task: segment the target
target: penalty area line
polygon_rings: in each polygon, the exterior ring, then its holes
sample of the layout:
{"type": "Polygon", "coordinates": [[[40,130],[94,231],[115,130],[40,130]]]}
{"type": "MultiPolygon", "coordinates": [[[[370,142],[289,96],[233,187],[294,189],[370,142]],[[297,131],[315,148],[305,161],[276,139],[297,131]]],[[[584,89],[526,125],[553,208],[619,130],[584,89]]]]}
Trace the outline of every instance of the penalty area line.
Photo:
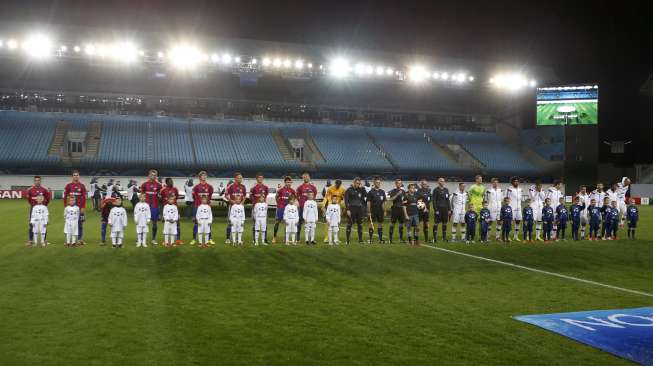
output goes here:
{"type": "Polygon", "coordinates": [[[452,254],[455,254],[475,259],[503,265],[524,270],[556,277],[579,282],[596,286],[607,288],[632,294],[650,297],[653,297],[653,294],[641,291],[629,289],[593,281],[567,275],[547,271],[525,266],[503,261],[479,256],[453,250],[422,244],[421,246],[440,251],[452,254]]]}

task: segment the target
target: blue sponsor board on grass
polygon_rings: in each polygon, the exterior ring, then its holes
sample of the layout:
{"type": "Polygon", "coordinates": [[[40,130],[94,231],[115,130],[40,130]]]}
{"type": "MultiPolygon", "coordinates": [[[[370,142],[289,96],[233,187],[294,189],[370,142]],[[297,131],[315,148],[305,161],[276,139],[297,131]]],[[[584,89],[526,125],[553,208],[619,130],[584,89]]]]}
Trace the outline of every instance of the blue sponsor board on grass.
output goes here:
{"type": "Polygon", "coordinates": [[[602,350],[644,365],[653,365],[653,307],[640,308],[593,311],[535,315],[516,316],[515,319],[538,326],[602,350]]]}

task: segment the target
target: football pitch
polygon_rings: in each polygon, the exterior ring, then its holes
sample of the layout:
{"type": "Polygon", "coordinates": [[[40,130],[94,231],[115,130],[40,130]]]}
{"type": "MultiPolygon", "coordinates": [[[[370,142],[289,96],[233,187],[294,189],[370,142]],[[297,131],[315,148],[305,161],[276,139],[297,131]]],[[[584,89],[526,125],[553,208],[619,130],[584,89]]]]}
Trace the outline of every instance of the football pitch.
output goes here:
{"type": "MultiPolygon", "coordinates": [[[[628,365],[627,361],[511,318],[516,315],[652,306],[653,297],[545,274],[459,254],[463,253],[653,294],[653,208],[642,207],[637,241],[563,242],[548,244],[470,245],[458,244],[412,247],[405,245],[357,245],[333,247],[322,244],[323,227],[318,226],[318,246],[251,246],[251,223],[245,226],[245,247],[224,246],[224,217],[213,228],[219,244],[205,250],[187,245],[175,248],[136,248],[132,217],[127,229],[124,249],[99,246],[99,216],[89,212],[85,226],[85,247],[63,248],[62,201],[51,202],[48,238],[54,244],[46,248],[25,248],[27,205],[25,201],[0,201],[0,363],[4,365],[387,365],[628,365]]],[[[187,243],[191,232],[190,220],[183,223],[182,234],[187,243]]]]}
{"type": "Polygon", "coordinates": [[[579,117],[577,118],[569,118],[567,125],[586,124],[597,124],[598,120],[598,105],[596,101],[580,103],[576,102],[572,103],[561,103],[539,104],[537,106],[537,125],[564,125],[565,121],[561,118],[564,114],[558,112],[558,108],[563,106],[576,108],[574,113],[579,117]]]}

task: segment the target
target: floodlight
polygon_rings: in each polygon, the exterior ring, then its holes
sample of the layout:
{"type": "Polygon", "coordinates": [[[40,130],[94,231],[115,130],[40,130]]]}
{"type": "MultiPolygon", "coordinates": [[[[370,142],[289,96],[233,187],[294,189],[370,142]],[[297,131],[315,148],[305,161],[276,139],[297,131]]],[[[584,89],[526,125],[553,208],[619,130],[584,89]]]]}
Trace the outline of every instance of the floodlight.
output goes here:
{"type": "Polygon", "coordinates": [[[468,80],[471,82],[472,82],[476,79],[472,76],[469,76],[468,80]]]}
{"type": "Polygon", "coordinates": [[[23,44],[24,49],[30,57],[40,59],[46,58],[50,55],[52,47],[52,43],[50,39],[46,36],[41,34],[37,34],[29,37],[23,44]]]}
{"type": "Polygon", "coordinates": [[[449,78],[449,74],[447,72],[443,72],[441,75],[441,78],[444,80],[448,80],[449,78]]]}
{"type": "Polygon", "coordinates": [[[456,75],[455,80],[460,83],[467,81],[466,80],[466,75],[462,73],[460,73],[456,75]]]}
{"type": "Polygon", "coordinates": [[[292,64],[291,60],[287,59],[285,61],[284,59],[283,66],[286,68],[290,68],[292,64]]]}
{"type": "Polygon", "coordinates": [[[237,57],[236,56],[234,60],[236,63],[240,63],[241,60],[239,56],[238,56],[237,57]]]}
{"type": "Polygon", "coordinates": [[[331,75],[337,78],[343,78],[348,76],[351,70],[348,60],[341,58],[337,58],[330,63],[329,70],[331,75]]]}
{"type": "Polygon", "coordinates": [[[308,63],[307,66],[310,70],[313,66],[313,64],[312,63],[308,63]]]}
{"type": "Polygon", "coordinates": [[[362,76],[364,74],[366,67],[364,64],[360,63],[357,63],[355,67],[355,72],[358,76],[362,76]]]}
{"type": "Polygon", "coordinates": [[[271,64],[271,60],[270,59],[266,57],[266,58],[263,59],[263,66],[267,66],[266,67],[270,65],[271,64]]]}
{"type": "Polygon", "coordinates": [[[109,49],[104,45],[99,45],[97,48],[97,52],[101,57],[105,57],[109,53],[109,49]]]}
{"type": "Polygon", "coordinates": [[[81,47],[77,45],[73,47],[73,49],[75,53],[79,53],[81,51],[81,47]]]}
{"type": "Polygon", "coordinates": [[[433,79],[438,80],[440,78],[440,74],[438,72],[434,72],[432,75],[433,79]]]}
{"type": "Polygon", "coordinates": [[[164,52],[160,51],[158,52],[157,53],[157,57],[160,58],[164,58],[165,55],[164,52]]]}
{"type": "Polygon", "coordinates": [[[377,66],[375,70],[376,74],[379,76],[383,75],[384,71],[383,67],[381,66],[377,66]]]}
{"type": "Polygon", "coordinates": [[[531,80],[529,84],[530,87],[535,87],[537,84],[535,80],[531,80]]]}
{"type": "Polygon", "coordinates": [[[136,60],[138,54],[137,47],[132,43],[127,41],[125,42],[121,42],[114,44],[111,48],[111,54],[114,59],[121,62],[126,63],[130,63],[136,60]]]}
{"type": "Polygon", "coordinates": [[[4,45],[3,41],[1,39],[0,41],[0,47],[1,49],[4,45]]]}
{"type": "Polygon", "coordinates": [[[391,76],[393,74],[393,70],[392,68],[388,68],[385,70],[386,74],[386,75],[391,76]]]}
{"type": "Polygon", "coordinates": [[[219,57],[216,53],[213,53],[211,56],[211,61],[215,63],[219,62],[220,58],[219,57]]]}
{"type": "Polygon", "coordinates": [[[423,68],[425,67],[417,65],[415,66],[410,67],[409,72],[409,79],[412,81],[417,82],[421,82],[430,74],[423,68]]]}
{"type": "Polygon", "coordinates": [[[86,45],[84,50],[87,55],[92,56],[96,53],[96,47],[92,44],[88,44],[90,45],[86,45]]]}
{"type": "Polygon", "coordinates": [[[295,63],[295,68],[297,69],[301,69],[299,70],[303,69],[304,65],[303,61],[301,60],[296,60],[295,63]]]}
{"type": "Polygon", "coordinates": [[[186,70],[194,68],[201,60],[201,54],[199,50],[195,47],[187,44],[181,44],[172,48],[168,53],[172,63],[175,67],[181,70],[186,70]]]}
{"type": "Polygon", "coordinates": [[[275,58],[273,62],[273,66],[276,68],[278,68],[282,66],[282,60],[279,58],[275,58]]]}
{"type": "Polygon", "coordinates": [[[255,64],[254,65],[258,63],[256,62],[258,62],[256,58],[254,58],[251,60],[251,64],[255,64]]]}
{"type": "Polygon", "coordinates": [[[232,58],[230,54],[226,53],[224,54],[223,54],[221,59],[224,64],[230,64],[232,62],[232,58]]]}
{"type": "Polygon", "coordinates": [[[63,52],[67,52],[68,49],[66,45],[61,45],[59,48],[60,51],[63,52]]]}
{"type": "Polygon", "coordinates": [[[18,46],[18,42],[16,40],[12,39],[10,39],[7,43],[7,45],[8,49],[13,50],[17,48],[18,46]]]}

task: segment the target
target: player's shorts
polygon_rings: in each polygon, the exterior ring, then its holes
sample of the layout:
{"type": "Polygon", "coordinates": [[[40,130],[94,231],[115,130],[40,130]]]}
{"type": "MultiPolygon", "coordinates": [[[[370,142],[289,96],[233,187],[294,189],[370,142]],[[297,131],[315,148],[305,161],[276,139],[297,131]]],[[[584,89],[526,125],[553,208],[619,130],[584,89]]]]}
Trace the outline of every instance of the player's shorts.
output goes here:
{"type": "Polygon", "coordinates": [[[67,234],[78,235],[79,231],[78,226],[78,221],[65,221],[64,228],[64,233],[67,234]]]}
{"type": "Polygon", "coordinates": [[[349,224],[360,224],[362,223],[363,213],[362,206],[353,206],[349,208],[350,214],[349,220],[349,224]]]}
{"type": "Polygon", "coordinates": [[[490,215],[490,220],[492,221],[496,221],[500,219],[500,207],[491,207],[490,209],[489,207],[490,215]]]}
{"type": "Polygon", "coordinates": [[[149,229],[147,225],[138,225],[137,227],[136,225],[136,230],[137,234],[146,233],[150,232],[149,231],[149,229]]]}
{"type": "Polygon", "coordinates": [[[449,220],[449,210],[445,207],[443,208],[436,208],[434,214],[435,219],[435,223],[438,224],[438,223],[447,224],[449,220]]]}
{"type": "Polygon", "coordinates": [[[371,211],[371,218],[373,222],[382,223],[384,220],[384,212],[383,207],[373,207],[371,211]]]}
{"type": "Polygon", "coordinates": [[[628,220],[628,227],[631,228],[636,228],[637,226],[637,221],[632,221],[628,220]]]}
{"type": "Polygon", "coordinates": [[[244,229],[244,224],[243,222],[234,220],[235,221],[230,221],[231,226],[232,228],[232,232],[238,233],[242,233],[244,229]]]}
{"type": "Polygon", "coordinates": [[[620,215],[626,215],[627,211],[627,206],[625,202],[620,200],[619,202],[618,200],[618,208],[620,215]]]}
{"type": "Polygon", "coordinates": [[[404,223],[405,219],[404,213],[402,207],[392,207],[391,210],[391,223],[395,224],[394,223],[398,222],[402,224],[404,223]]]}
{"type": "Polygon", "coordinates": [[[110,233],[111,238],[124,238],[124,231],[122,230],[118,231],[111,231],[111,235],[110,233]]]}
{"type": "Polygon", "coordinates": [[[158,207],[150,207],[151,216],[151,220],[152,222],[156,222],[159,221],[160,211],[158,207]]]}
{"type": "MultiPolygon", "coordinates": [[[[513,220],[517,221],[521,221],[522,219],[522,209],[520,205],[518,206],[513,206],[511,205],[513,213],[513,220]]],[[[540,212],[541,214],[541,211],[540,212]]]]}
{"type": "Polygon", "coordinates": [[[586,225],[589,223],[588,212],[585,210],[584,210],[580,212],[580,224],[582,225],[586,225]]]}
{"type": "Polygon", "coordinates": [[[452,213],[452,222],[455,224],[461,223],[465,223],[464,219],[465,213],[465,209],[462,207],[455,207],[452,213]]]}
{"type": "Polygon", "coordinates": [[[428,223],[430,219],[430,211],[426,210],[422,210],[418,212],[419,221],[422,222],[426,222],[428,223]]]}
{"type": "Polygon", "coordinates": [[[409,215],[406,223],[407,227],[416,227],[418,226],[420,221],[419,218],[419,214],[415,214],[413,215],[409,215]]]}
{"type": "Polygon", "coordinates": [[[211,224],[209,223],[200,223],[199,225],[198,223],[198,228],[197,232],[200,234],[210,234],[211,232],[211,224]]]}
{"type": "Polygon", "coordinates": [[[285,222],[286,226],[285,230],[289,233],[297,233],[298,229],[298,220],[286,220],[285,222]]]}
{"type": "Polygon", "coordinates": [[[45,234],[47,229],[46,230],[46,225],[41,223],[37,223],[37,224],[32,225],[32,232],[35,234],[45,234]]]}
{"type": "Polygon", "coordinates": [[[537,205],[531,205],[531,207],[533,211],[533,219],[535,222],[539,222],[542,221],[542,208],[544,207],[537,205]]]}
{"type": "Polygon", "coordinates": [[[266,231],[267,224],[267,220],[264,218],[256,218],[255,221],[254,225],[254,229],[257,231],[266,231]]]}
{"type": "Polygon", "coordinates": [[[276,220],[281,221],[283,221],[284,212],[284,208],[276,208],[276,212],[275,217],[276,215],[276,220]]]}
{"type": "Polygon", "coordinates": [[[163,234],[166,235],[177,235],[177,224],[176,222],[174,223],[166,222],[164,223],[164,227],[163,234]]]}

